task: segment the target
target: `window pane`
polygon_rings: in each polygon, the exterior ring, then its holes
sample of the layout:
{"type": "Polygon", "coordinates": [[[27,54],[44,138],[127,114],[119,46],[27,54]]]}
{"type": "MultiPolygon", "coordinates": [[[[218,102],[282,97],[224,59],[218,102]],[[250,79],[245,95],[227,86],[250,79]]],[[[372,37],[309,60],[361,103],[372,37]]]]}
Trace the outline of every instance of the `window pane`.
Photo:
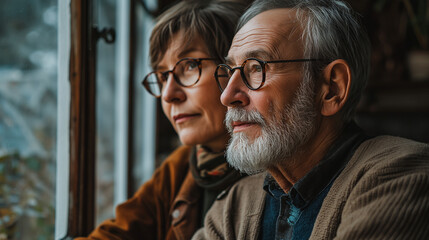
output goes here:
{"type": "MultiPolygon", "coordinates": [[[[136,16],[135,23],[135,50],[136,56],[134,63],[134,74],[135,78],[133,82],[134,98],[134,125],[133,154],[132,191],[136,192],[139,187],[152,176],[155,164],[155,148],[156,144],[155,140],[156,124],[156,99],[145,90],[141,83],[145,75],[151,71],[148,61],[149,57],[149,37],[154,24],[154,20],[144,9],[141,4],[136,4],[135,9],[132,10],[136,16]]],[[[148,4],[150,1],[146,1],[148,4]]]]}
{"type": "MultiPolygon", "coordinates": [[[[114,185],[114,170],[115,130],[115,60],[115,47],[116,43],[112,44],[108,44],[101,38],[97,44],[97,51],[96,64],[97,68],[96,77],[96,111],[97,127],[96,178],[96,225],[106,219],[113,217],[114,185]]],[[[100,30],[106,27],[116,27],[116,0],[104,0],[96,2],[94,9],[97,23],[100,30]]]]}
{"type": "Polygon", "coordinates": [[[54,239],[56,147],[57,95],[57,0],[2,0],[0,4],[0,72],[0,239],[54,239]]]}
{"type": "MultiPolygon", "coordinates": [[[[136,44],[135,48],[136,55],[134,73],[135,78],[133,84],[135,105],[134,106],[134,124],[133,128],[134,132],[133,173],[132,185],[135,192],[143,183],[151,178],[154,170],[161,165],[163,160],[176,148],[181,144],[173,128],[161,109],[160,100],[156,100],[153,96],[148,93],[141,84],[144,76],[151,71],[149,60],[149,38],[156,20],[147,13],[141,4],[137,4],[134,10],[136,15],[135,31],[136,39],[136,44]]],[[[150,9],[156,9],[156,1],[152,0],[147,0],[146,3],[150,9]]]]}

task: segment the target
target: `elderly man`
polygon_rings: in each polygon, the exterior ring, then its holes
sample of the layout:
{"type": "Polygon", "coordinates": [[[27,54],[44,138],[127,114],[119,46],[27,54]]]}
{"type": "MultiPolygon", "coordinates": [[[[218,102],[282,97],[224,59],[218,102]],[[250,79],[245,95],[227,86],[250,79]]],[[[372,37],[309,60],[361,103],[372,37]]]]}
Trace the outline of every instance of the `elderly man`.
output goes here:
{"type": "Polygon", "coordinates": [[[370,52],[368,37],[345,2],[329,0],[257,0],[243,15],[225,63],[218,66],[215,76],[222,93],[221,102],[228,107],[226,124],[232,134],[227,153],[229,164],[242,171],[254,175],[239,182],[224,195],[220,195],[205,219],[205,227],[195,235],[194,239],[401,239],[420,239],[429,237],[429,145],[391,136],[367,137],[353,121],[353,114],[368,77],[370,52]]]}

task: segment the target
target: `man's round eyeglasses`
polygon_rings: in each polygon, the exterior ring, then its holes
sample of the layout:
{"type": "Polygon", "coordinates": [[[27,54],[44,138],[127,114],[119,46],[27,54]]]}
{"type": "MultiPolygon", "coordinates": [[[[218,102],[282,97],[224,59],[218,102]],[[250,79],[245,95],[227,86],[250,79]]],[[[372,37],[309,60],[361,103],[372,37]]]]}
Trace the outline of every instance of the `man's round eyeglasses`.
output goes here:
{"type": "Polygon", "coordinates": [[[142,82],[142,84],[149,93],[156,97],[160,97],[164,86],[167,82],[170,72],[173,76],[173,78],[181,87],[189,87],[195,85],[199,81],[202,71],[202,60],[217,60],[214,58],[183,58],[177,62],[172,70],[162,71],[153,71],[146,75],[142,82]]]}
{"type": "Polygon", "coordinates": [[[265,83],[266,69],[265,67],[267,63],[283,63],[298,62],[319,61],[319,59],[303,59],[283,60],[279,60],[265,61],[255,58],[248,58],[238,67],[232,68],[226,64],[219,64],[216,69],[215,74],[215,78],[220,89],[222,91],[226,88],[229,81],[236,69],[240,70],[242,80],[249,89],[253,90],[257,90],[261,88],[265,83]]]}

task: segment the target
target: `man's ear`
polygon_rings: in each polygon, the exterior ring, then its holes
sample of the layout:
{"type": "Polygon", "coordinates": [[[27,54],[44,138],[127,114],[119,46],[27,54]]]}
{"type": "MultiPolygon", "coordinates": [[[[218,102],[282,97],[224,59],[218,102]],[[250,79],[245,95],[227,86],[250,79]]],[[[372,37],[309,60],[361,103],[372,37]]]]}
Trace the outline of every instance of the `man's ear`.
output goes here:
{"type": "Polygon", "coordinates": [[[321,85],[320,99],[321,101],[321,114],[324,116],[332,116],[339,112],[347,101],[349,93],[351,81],[351,73],[350,68],[346,61],[342,59],[337,59],[332,62],[326,66],[323,72],[323,77],[321,85]]]}

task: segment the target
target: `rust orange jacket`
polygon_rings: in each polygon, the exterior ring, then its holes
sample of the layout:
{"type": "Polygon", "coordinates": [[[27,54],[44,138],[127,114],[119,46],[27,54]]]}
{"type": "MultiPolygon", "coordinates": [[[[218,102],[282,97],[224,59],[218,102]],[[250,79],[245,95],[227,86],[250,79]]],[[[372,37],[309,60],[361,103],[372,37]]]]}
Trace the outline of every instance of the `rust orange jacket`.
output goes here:
{"type": "Polygon", "coordinates": [[[88,237],[82,238],[77,238],[78,240],[91,239],[135,239],[162,240],[160,239],[179,240],[190,239],[201,223],[201,206],[202,188],[197,185],[191,173],[189,166],[189,161],[192,147],[182,146],[175,150],[163,163],[155,172],[151,179],[142,185],[132,198],[116,207],[116,219],[109,219],[100,224],[88,237]]]}

